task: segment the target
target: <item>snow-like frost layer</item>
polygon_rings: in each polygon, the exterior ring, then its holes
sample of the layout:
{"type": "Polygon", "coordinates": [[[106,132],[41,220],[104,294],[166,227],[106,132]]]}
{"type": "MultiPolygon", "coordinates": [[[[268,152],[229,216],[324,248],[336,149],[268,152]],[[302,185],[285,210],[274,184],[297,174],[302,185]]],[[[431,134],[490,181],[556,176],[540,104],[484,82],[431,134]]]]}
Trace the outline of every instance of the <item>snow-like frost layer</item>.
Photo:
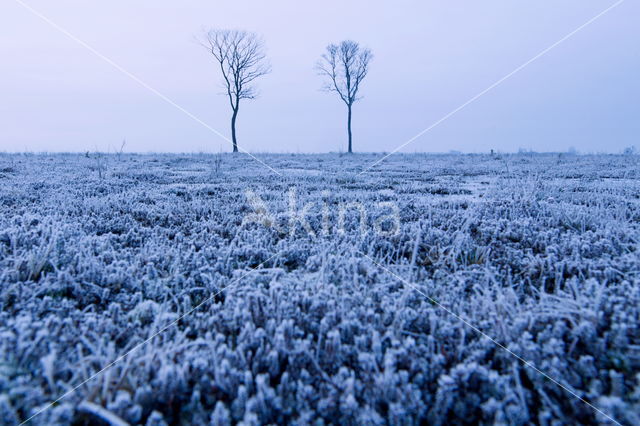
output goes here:
{"type": "MultiPolygon", "coordinates": [[[[355,424],[542,423],[607,423],[607,419],[463,324],[393,275],[398,275],[618,421],[627,424],[640,424],[640,261],[640,168],[635,156],[512,155],[395,155],[365,174],[356,174],[379,157],[360,155],[264,155],[260,158],[285,174],[280,178],[247,156],[163,155],[82,156],[78,155],[0,155],[0,424],[17,424],[211,296],[217,296],[117,364],[32,420],[34,424],[94,423],[110,416],[133,424],[330,423],[355,424]],[[244,192],[248,187],[263,200],[273,216],[286,222],[290,187],[296,187],[300,205],[312,201],[319,207],[309,211],[309,224],[318,226],[323,201],[333,205],[357,201],[369,206],[391,200],[401,207],[401,231],[393,238],[362,232],[355,221],[348,222],[345,233],[307,235],[301,227],[294,234],[260,224],[240,225],[251,209],[244,192]],[[389,269],[379,268],[362,253],[389,269]]],[[[379,212],[369,209],[370,221],[379,212]]]]}

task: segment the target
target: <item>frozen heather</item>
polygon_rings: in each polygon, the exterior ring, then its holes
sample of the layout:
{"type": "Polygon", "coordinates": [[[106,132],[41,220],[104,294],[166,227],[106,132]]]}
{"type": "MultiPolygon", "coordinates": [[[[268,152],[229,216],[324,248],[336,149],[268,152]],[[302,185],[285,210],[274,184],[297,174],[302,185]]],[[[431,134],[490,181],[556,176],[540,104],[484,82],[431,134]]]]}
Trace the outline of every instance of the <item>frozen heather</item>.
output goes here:
{"type": "Polygon", "coordinates": [[[640,425],[640,169],[637,155],[394,155],[365,173],[358,173],[380,157],[372,155],[258,155],[282,177],[245,155],[4,155],[0,155],[0,425],[16,425],[36,414],[29,422],[36,425],[129,424],[396,424],[611,424],[640,425]],[[393,205],[399,215],[395,232],[392,217],[393,205]],[[298,217],[291,220],[291,199],[298,217]],[[536,367],[525,366],[514,354],[536,367]]]}

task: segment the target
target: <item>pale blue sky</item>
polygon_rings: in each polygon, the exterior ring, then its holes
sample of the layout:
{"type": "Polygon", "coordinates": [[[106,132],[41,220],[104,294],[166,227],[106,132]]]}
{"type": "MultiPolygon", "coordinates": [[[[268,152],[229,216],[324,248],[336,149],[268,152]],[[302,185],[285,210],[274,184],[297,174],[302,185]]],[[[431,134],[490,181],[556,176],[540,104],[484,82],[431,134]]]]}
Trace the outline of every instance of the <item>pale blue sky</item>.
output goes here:
{"type": "MultiPolygon", "coordinates": [[[[239,145],[252,152],[325,152],[346,149],[345,107],[336,96],[319,91],[321,81],[313,67],[327,43],[351,38],[371,48],[376,56],[361,91],[365,98],[354,107],[354,151],[391,151],[615,2],[602,0],[486,1],[268,1],[223,2],[219,1],[114,0],[107,2],[22,0],[228,137],[230,111],[219,85],[220,77],[211,57],[191,39],[202,27],[237,28],[258,32],[264,37],[274,71],[259,82],[261,98],[242,104],[238,123],[239,145]]],[[[114,150],[126,138],[126,151],[214,152],[229,150],[231,145],[38,18],[14,0],[3,0],[0,6],[0,151],[61,151],[114,150]]],[[[640,148],[640,1],[628,0],[407,147],[402,151],[515,151],[521,148],[542,151],[562,151],[572,147],[584,152],[618,152],[631,144],[640,148]]]]}

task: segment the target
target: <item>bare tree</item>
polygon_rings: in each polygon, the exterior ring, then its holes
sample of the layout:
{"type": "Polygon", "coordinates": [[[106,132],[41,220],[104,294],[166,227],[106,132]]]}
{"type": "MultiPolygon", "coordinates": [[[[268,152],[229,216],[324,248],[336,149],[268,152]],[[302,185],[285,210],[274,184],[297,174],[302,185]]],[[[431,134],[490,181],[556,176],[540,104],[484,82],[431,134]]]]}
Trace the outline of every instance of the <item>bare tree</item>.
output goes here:
{"type": "Polygon", "coordinates": [[[352,114],[352,106],[358,100],[362,98],[358,96],[360,85],[367,74],[370,62],[373,56],[371,50],[366,48],[361,48],[357,42],[347,40],[342,42],[338,45],[334,44],[330,44],[318,63],[317,68],[320,74],[326,77],[327,81],[323,87],[326,91],[336,92],[347,106],[348,110],[348,118],[347,122],[348,134],[348,152],[352,154],[352,132],[351,128],[352,114]]]}
{"type": "Polygon", "coordinates": [[[253,99],[257,97],[257,93],[254,82],[258,78],[270,72],[271,68],[266,58],[263,42],[255,33],[235,30],[211,30],[204,34],[204,39],[201,43],[214,57],[219,64],[223,79],[223,83],[232,109],[231,128],[232,134],[233,152],[238,152],[238,148],[236,132],[236,121],[241,99],[253,99]]]}

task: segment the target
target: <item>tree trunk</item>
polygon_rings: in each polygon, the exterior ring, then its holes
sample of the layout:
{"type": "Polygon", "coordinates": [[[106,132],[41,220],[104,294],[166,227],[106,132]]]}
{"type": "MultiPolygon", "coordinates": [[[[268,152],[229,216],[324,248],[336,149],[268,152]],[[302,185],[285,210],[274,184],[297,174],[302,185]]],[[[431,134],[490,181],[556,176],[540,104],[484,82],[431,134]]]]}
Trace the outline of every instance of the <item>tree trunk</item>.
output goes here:
{"type": "Polygon", "coordinates": [[[238,152],[238,148],[236,134],[236,120],[238,112],[238,108],[237,108],[233,110],[233,113],[231,123],[232,140],[233,146],[233,153],[238,152]]]}
{"type": "Polygon", "coordinates": [[[351,125],[352,113],[352,109],[351,105],[348,105],[348,153],[352,153],[352,134],[351,125]]]}

